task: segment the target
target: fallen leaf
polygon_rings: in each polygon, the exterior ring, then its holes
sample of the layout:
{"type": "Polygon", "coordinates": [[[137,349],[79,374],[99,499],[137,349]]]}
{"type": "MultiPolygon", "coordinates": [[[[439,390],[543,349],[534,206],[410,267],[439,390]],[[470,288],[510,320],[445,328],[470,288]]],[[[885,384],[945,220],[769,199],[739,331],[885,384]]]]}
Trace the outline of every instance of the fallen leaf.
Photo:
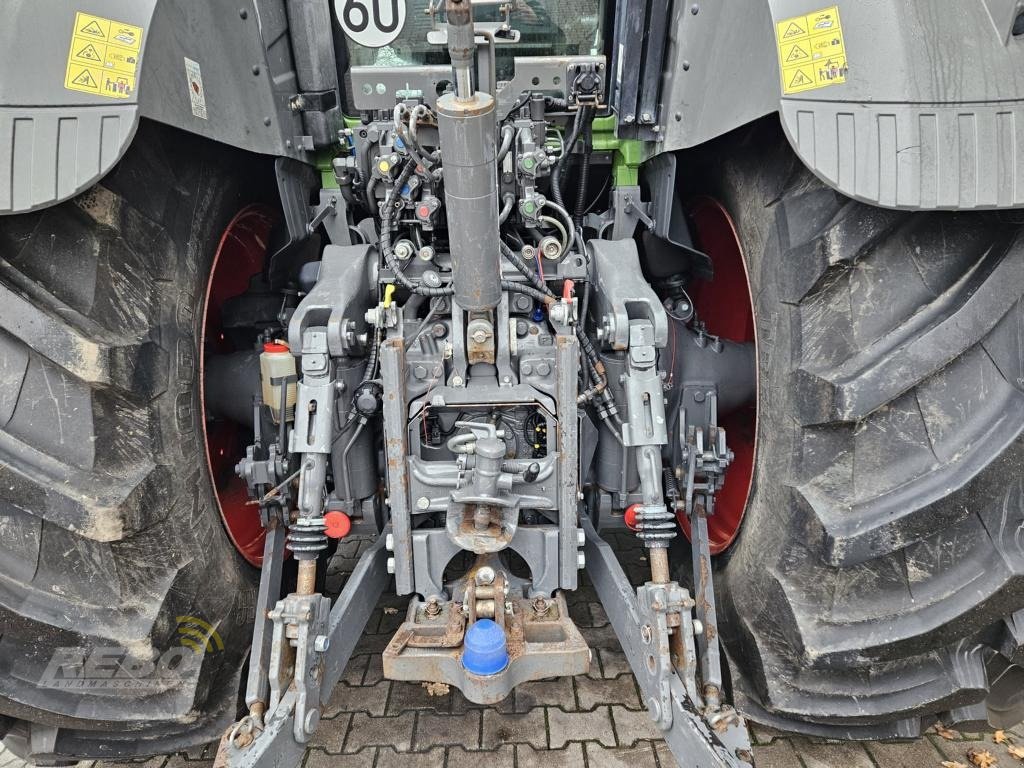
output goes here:
{"type": "Polygon", "coordinates": [[[425,689],[428,695],[434,697],[446,696],[450,691],[450,686],[444,683],[430,682],[425,682],[421,684],[425,689]]]}
{"type": "Polygon", "coordinates": [[[1024,762],[1024,748],[1012,745],[1007,747],[1009,754],[1013,757],[1023,762],[1024,762]]]}
{"type": "Polygon", "coordinates": [[[941,764],[943,768],[970,768],[965,764],[960,762],[954,761],[943,761],[941,764]]]}
{"type": "Polygon", "coordinates": [[[996,730],[993,735],[993,739],[996,744],[1012,744],[1012,739],[1009,738],[1003,730],[996,730]]]}
{"type": "Polygon", "coordinates": [[[959,740],[960,736],[957,732],[945,727],[940,724],[936,724],[934,727],[935,733],[947,740],[959,740]]]}
{"type": "Polygon", "coordinates": [[[971,763],[980,768],[991,768],[997,765],[997,759],[989,750],[972,749],[967,752],[967,756],[971,763]]]}
{"type": "Polygon", "coordinates": [[[394,607],[384,607],[382,612],[386,615],[395,615],[398,613],[398,609],[394,607]]]}

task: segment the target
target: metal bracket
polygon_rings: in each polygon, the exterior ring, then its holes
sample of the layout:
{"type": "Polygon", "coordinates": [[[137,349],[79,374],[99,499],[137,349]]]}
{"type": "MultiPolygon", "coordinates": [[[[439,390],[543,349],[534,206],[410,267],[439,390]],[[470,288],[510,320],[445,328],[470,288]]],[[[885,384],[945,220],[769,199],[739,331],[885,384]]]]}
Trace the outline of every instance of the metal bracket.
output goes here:
{"type": "Polygon", "coordinates": [[[674,583],[645,585],[635,592],[610,546],[598,536],[588,517],[582,522],[586,537],[586,553],[588,573],[641,688],[642,695],[655,721],[663,731],[665,740],[680,764],[719,768],[752,768],[754,758],[744,720],[732,710],[722,711],[709,719],[702,713],[704,703],[696,698],[696,678],[692,647],[693,626],[687,608],[672,614],[673,606],[694,606],[685,590],[674,583]],[[677,644],[682,643],[683,653],[677,653],[674,666],[667,661],[673,643],[677,644]],[[680,616],[679,626],[668,634],[668,616],[680,616]]]}
{"type": "MultiPolygon", "coordinates": [[[[386,568],[387,553],[384,547],[385,536],[380,536],[362,556],[330,612],[324,636],[327,640],[319,642],[324,651],[317,653],[319,680],[316,698],[306,698],[306,718],[312,707],[321,708],[340,678],[373,610],[376,606],[389,579],[386,568]]],[[[301,763],[305,745],[296,739],[301,691],[293,684],[286,689],[269,711],[262,726],[248,717],[230,730],[221,741],[215,765],[225,768],[293,768],[301,763]]],[[[318,641],[315,634],[312,639],[314,652],[318,641]]],[[[307,697],[312,690],[306,687],[307,697]]]]}
{"type": "Polygon", "coordinates": [[[268,616],[274,625],[269,672],[270,696],[269,706],[272,711],[278,707],[284,694],[282,683],[288,683],[287,690],[296,692],[293,722],[293,732],[296,742],[305,743],[315,731],[320,721],[321,676],[322,658],[329,642],[326,632],[330,608],[330,600],[318,594],[306,595],[293,594],[280,601],[268,616]],[[284,673],[289,667],[292,671],[291,680],[284,673]],[[294,647],[294,660],[290,657],[294,647]]]}

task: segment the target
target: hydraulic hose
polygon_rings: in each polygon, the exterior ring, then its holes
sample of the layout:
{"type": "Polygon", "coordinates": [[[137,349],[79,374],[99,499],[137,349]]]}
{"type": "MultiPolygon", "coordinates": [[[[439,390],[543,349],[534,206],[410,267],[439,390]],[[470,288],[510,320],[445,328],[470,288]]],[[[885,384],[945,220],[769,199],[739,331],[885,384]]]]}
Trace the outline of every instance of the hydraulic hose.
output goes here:
{"type": "Polygon", "coordinates": [[[394,254],[392,243],[392,218],[394,214],[396,198],[400,190],[408,181],[416,167],[416,162],[409,161],[405,166],[386,197],[381,217],[381,231],[380,240],[382,252],[388,268],[393,272],[396,282],[411,293],[427,296],[444,296],[451,295],[454,291],[451,286],[433,288],[414,284],[404,273],[394,254]]]}
{"type": "Polygon", "coordinates": [[[576,227],[581,227],[587,206],[587,189],[589,181],[591,153],[590,144],[591,125],[588,121],[585,129],[583,139],[584,145],[578,180],[577,195],[573,221],[576,227]]]}

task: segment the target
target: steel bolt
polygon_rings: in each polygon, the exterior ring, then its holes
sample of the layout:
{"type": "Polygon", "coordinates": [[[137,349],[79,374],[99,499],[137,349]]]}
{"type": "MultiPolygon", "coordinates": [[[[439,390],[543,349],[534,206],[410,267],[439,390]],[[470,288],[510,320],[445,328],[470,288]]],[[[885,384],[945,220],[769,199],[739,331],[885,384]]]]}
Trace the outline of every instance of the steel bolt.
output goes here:
{"type": "Polygon", "coordinates": [[[472,337],[473,341],[479,344],[485,343],[489,335],[484,329],[479,329],[475,331],[472,337]]]}
{"type": "Polygon", "coordinates": [[[385,540],[385,547],[387,551],[394,551],[394,537],[392,533],[387,533],[385,540]]]}
{"type": "Polygon", "coordinates": [[[532,605],[534,611],[538,616],[542,616],[548,613],[550,607],[546,598],[541,596],[536,598],[533,602],[532,605]]]}
{"type": "Polygon", "coordinates": [[[651,644],[653,637],[652,628],[647,623],[641,627],[641,638],[645,644],[651,644]]]}
{"type": "Polygon", "coordinates": [[[447,327],[442,323],[437,323],[432,326],[431,333],[434,337],[439,339],[444,338],[447,334],[447,327]]]}
{"type": "Polygon", "coordinates": [[[551,371],[551,367],[549,363],[545,362],[540,362],[537,366],[537,371],[538,375],[542,376],[546,376],[550,375],[551,371]]]}
{"type": "Polygon", "coordinates": [[[495,576],[495,571],[489,566],[483,566],[478,571],[476,575],[475,580],[478,585],[488,585],[494,582],[495,576]]]}
{"type": "Polygon", "coordinates": [[[386,569],[388,574],[395,574],[395,557],[388,557],[386,565],[386,569]]]}
{"type": "Polygon", "coordinates": [[[428,497],[423,496],[418,498],[417,503],[417,508],[420,510],[425,510],[429,509],[430,505],[430,501],[428,497]]]}
{"type": "Polygon", "coordinates": [[[584,552],[581,551],[577,553],[577,568],[580,570],[584,569],[586,564],[585,556],[584,552]]]}
{"type": "Polygon", "coordinates": [[[431,596],[425,608],[425,612],[427,616],[434,617],[439,616],[442,610],[438,596],[431,596]]]}
{"type": "Polygon", "coordinates": [[[463,379],[459,376],[454,376],[451,382],[453,387],[459,387],[463,386],[463,379]]]}
{"type": "Polygon", "coordinates": [[[314,641],[314,651],[322,653],[328,650],[330,643],[330,638],[326,635],[317,635],[314,641]]]}
{"type": "Polygon", "coordinates": [[[525,362],[521,364],[521,373],[527,376],[533,374],[533,366],[529,362],[525,362]]]}
{"type": "Polygon", "coordinates": [[[413,368],[412,374],[414,378],[419,380],[424,379],[427,375],[427,370],[423,365],[418,365],[413,368]]]}

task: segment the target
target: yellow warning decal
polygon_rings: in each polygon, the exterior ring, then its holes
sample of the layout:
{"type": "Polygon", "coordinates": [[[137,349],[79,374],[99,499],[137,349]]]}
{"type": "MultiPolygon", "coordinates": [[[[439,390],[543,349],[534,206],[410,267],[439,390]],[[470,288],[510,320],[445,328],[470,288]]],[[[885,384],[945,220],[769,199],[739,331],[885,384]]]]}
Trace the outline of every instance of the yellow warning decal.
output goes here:
{"type": "Polygon", "coordinates": [[[805,15],[784,19],[776,24],[776,35],[783,94],[793,94],[846,82],[848,67],[838,7],[833,6],[805,15]]]}
{"type": "Polygon", "coordinates": [[[64,85],[66,89],[118,99],[128,99],[134,95],[144,28],[85,13],[78,12],[75,19],[68,58],[64,85]]]}

